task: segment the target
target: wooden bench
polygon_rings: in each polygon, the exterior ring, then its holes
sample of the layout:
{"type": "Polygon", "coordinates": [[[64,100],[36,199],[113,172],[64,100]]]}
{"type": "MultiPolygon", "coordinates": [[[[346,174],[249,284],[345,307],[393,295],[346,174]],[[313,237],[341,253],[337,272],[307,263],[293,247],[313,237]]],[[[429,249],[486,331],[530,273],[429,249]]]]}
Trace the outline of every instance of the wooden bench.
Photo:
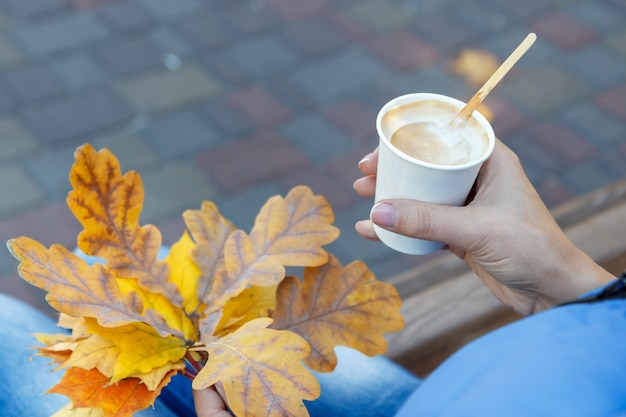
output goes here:
{"type": "MultiPolygon", "coordinates": [[[[388,336],[389,347],[388,356],[400,363],[423,378],[452,353],[468,342],[489,331],[519,318],[517,314],[497,301],[465,264],[453,255],[448,253],[436,258],[428,263],[387,280],[395,285],[403,300],[402,310],[406,323],[404,330],[388,336]]],[[[621,181],[567,203],[553,210],[554,217],[575,244],[608,270],[617,275],[626,269],[626,181],[621,181]]]]}

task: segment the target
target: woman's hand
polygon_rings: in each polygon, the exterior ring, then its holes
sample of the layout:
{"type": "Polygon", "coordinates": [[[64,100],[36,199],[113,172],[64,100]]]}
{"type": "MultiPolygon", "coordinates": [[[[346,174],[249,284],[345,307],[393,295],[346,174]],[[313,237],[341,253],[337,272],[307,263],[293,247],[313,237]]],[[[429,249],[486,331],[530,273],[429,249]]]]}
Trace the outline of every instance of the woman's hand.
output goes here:
{"type": "MultiPolygon", "coordinates": [[[[371,218],[378,226],[404,235],[446,243],[449,249],[466,262],[500,301],[522,314],[530,314],[573,299],[614,279],[611,275],[575,246],[559,227],[527,178],[516,155],[498,140],[493,155],[485,162],[477,179],[475,194],[467,206],[455,207],[429,204],[412,200],[390,200],[378,202],[372,210],[371,218]]],[[[355,190],[362,196],[374,196],[378,153],[376,149],[358,164],[365,176],[354,183],[355,190]]],[[[357,231],[366,239],[377,239],[370,219],[356,223],[357,231]]]]}
{"type": "Polygon", "coordinates": [[[227,410],[227,406],[224,400],[225,396],[222,388],[220,384],[201,390],[192,390],[193,392],[194,404],[196,411],[198,417],[233,417],[227,410]]]}

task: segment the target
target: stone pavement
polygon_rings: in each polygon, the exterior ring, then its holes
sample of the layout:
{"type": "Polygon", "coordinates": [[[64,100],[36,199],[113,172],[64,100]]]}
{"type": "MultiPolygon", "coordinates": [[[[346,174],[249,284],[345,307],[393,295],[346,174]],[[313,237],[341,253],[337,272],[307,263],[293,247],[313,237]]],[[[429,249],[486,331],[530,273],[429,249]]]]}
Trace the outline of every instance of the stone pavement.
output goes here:
{"type": "MultiPolygon", "coordinates": [[[[377,144],[374,119],[379,108],[392,97],[414,91],[439,92],[467,100],[475,90],[448,70],[449,62],[464,48],[483,48],[504,59],[529,31],[535,31],[540,39],[488,99],[497,135],[519,154],[529,176],[550,207],[626,177],[626,0],[31,0],[0,0],[0,241],[25,234],[46,244],[59,243],[73,248],[79,227],[64,203],[74,148],[86,142],[113,150],[125,170],[136,169],[143,177],[147,195],[141,222],[159,225],[166,244],[175,241],[183,230],[182,210],[199,207],[202,200],[212,200],[239,228],[250,229],[255,214],[269,196],[286,193],[293,185],[307,184],[330,201],[343,235],[328,248],[345,263],[362,258],[382,280],[432,258],[399,255],[376,243],[364,241],[354,232],[353,223],[368,216],[372,201],[357,196],[350,185],[358,177],[357,162],[377,144]]],[[[42,307],[42,292],[16,278],[16,261],[5,251],[0,251],[0,290],[42,307]]]]}

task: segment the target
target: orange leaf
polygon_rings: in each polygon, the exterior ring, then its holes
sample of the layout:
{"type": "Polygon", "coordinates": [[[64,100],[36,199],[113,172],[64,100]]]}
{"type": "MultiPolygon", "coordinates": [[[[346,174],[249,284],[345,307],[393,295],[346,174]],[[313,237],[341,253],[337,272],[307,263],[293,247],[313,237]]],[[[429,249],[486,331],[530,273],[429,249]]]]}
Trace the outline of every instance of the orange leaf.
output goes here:
{"type": "Polygon", "coordinates": [[[165,377],[156,390],[150,392],[139,379],[129,378],[121,381],[116,384],[110,384],[108,378],[104,376],[96,369],[86,370],[79,368],[69,368],[65,373],[61,381],[47,392],[64,395],[69,398],[75,408],[102,408],[105,417],[131,417],[135,412],[144,409],[153,404],[163,387],[168,384],[173,372],[165,377]]]}
{"type": "Polygon", "coordinates": [[[333,348],[339,345],[355,348],[370,356],[386,353],[387,345],[382,333],[400,330],[403,326],[403,319],[399,311],[401,301],[397,292],[392,285],[378,281],[364,263],[357,261],[342,268],[338,260],[331,256],[328,263],[319,267],[306,269],[302,285],[296,278],[288,277],[280,284],[277,295],[277,308],[273,314],[274,322],[271,327],[291,331],[300,335],[311,344],[312,353],[304,362],[313,369],[324,372],[333,370],[338,362],[333,348]]]}
{"type": "Polygon", "coordinates": [[[21,277],[30,283],[48,292],[46,299],[51,306],[61,312],[74,317],[91,317],[97,319],[98,323],[105,327],[113,327],[135,322],[144,322],[155,328],[161,335],[178,334],[169,328],[160,314],[150,309],[143,312],[143,304],[136,292],[125,296],[120,292],[117,282],[110,274],[107,268],[100,264],[89,266],[83,260],[60,245],[52,245],[48,250],[37,241],[24,237],[9,240],[8,246],[13,256],[20,261],[18,271],[21,277]]]}
{"type": "Polygon", "coordinates": [[[165,295],[175,304],[180,305],[182,299],[175,286],[168,281],[169,269],[166,263],[158,261],[157,256],[161,243],[161,235],[158,229],[151,225],[140,227],[139,218],[143,203],[144,191],[140,176],[134,170],[123,175],[118,161],[112,153],[106,149],[97,152],[91,145],[86,144],[78,148],[75,153],[75,163],[70,172],[70,181],[74,189],[68,194],[67,201],[69,207],[84,228],[78,238],[78,245],[86,254],[104,258],[115,275],[119,277],[135,278],[148,290],[165,295]]]}
{"type": "Polygon", "coordinates": [[[250,321],[233,333],[208,343],[202,350],[209,352],[209,361],[193,381],[193,389],[203,389],[222,381],[229,405],[236,416],[307,416],[308,413],[301,400],[313,400],[319,396],[320,390],[317,380],[300,362],[309,354],[309,346],[303,339],[294,333],[265,328],[273,321],[267,317],[250,321]]]}
{"type": "Polygon", "coordinates": [[[463,49],[451,63],[449,68],[452,73],[462,76],[469,84],[477,88],[483,85],[500,66],[500,61],[497,56],[490,52],[485,50],[475,49],[463,49]]]}

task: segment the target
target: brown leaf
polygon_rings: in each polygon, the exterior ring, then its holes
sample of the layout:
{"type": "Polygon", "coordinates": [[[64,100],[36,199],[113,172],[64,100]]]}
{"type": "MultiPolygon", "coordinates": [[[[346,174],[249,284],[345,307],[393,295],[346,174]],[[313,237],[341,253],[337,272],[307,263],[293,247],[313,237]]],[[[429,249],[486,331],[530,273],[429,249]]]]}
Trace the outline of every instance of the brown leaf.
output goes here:
{"type": "Polygon", "coordinates": [[[209,361],[193,381],[193,389],[203,389],[222,381],[229,405],[236,416],[264,416],[268,417],[289,416],[307,416],[308,413],[301,400],[313,400],[319,396],[320,390],[317,380],[300,362],[310,351],[308,345],[301,337],[293,333],[266,328],[273,320],[266,318],[250,321],[233,333],[208,343],[203,349],[209,353],[209,361]]]}
{"type": "Polygon", "coordinates": [[[386,353],[387,345],[382,333],[400,330],[404,323],[399,310],[401,303],[400,297],[392,285],[378,281],[364,263],[357,261],[342,268],[338,260],[331,256],[328,263],[319,267],[306,269],[302,285],[296,278],[288,277],[280,284],[277,295],[277,308],[273,314],[274,322],[272,328],[287,330],[297,333],[310,343],[312,350],[310,355],[304,362],[313,369],[324,372],[333,370],[338,362],[333,348],[340,345],[355,348],[370,356],[386,353]]]}
{"type": "Polygon", "coordinates": [[[74,317],[93,317],[104,327],[113,327],[135,322],[143,322],[152,326],[162,335],[176,334],[179,333],[169,328],[160,314],[152,309],[144,311],[143,304],[139,296],[135,292],[124,296],[119,290],[117,282],[103,265],[99,264],[89,266],[83,260],[60,245],[52,245],[48,250],[37,241],[24,237],[9,240],[8,246],[13,256],[20,261],[18,272],[24,280],[48,292],[46,299],[51,306],[61,312],[74,317]]]}
{"type": "Polygon", "coordinates": [[[150,291],[162,294],[168,297],[172,303],[180,305],[182,299],[175,286],[168,281],[169,269],[166,263],[158,261],[157,254],[162,242],[159,230],[152,225],[140,226],[139,217],[143,203],[144,191],[140,176],[134,170],[122,175],[119,163],[113,154],[106,149],[96,152],[92,146],[87,144],[78,148],[75,153],[75,162],[70,172],[70,181],[73,187],[67,198],[68,206],[84,227],[78,238],[78,245],[86,254],[104,258],[116,277],[137,278],[142,286],[150,291]]]}

